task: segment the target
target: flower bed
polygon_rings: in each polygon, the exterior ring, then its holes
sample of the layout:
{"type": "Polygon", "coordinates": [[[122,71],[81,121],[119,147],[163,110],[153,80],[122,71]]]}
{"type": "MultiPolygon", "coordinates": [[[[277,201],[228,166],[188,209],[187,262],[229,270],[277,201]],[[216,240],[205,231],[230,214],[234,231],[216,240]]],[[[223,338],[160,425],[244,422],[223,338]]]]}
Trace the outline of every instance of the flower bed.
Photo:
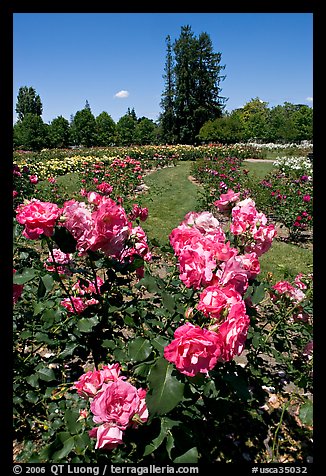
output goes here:
{"type": "Polygon", "coordinates": [[[259,257],[269,250],[275,237],[275,228],[250,197],[244,199],[239,192],[223,187],[224,193],[214,194],[214,207],[226,216],[227,225],[223,227],[210,211],[188,213],[170,235],[171,251],[164,278],[152,271],[153,256],[141,224],[148,212],[136,204],[130,212],[102,191],[88,190],[83,201],[67,200],[63,205],[32,199],[19,205],[16,210],[14,231],[14,425],[16,438],[25,445],[17,460],[31,462],[113,463],[168,462],[181,463],[212,462],[305,462],[311,454],[312,332],[312,276],[298,275],[294,283],[259,281],[259,257]],[[286,386],[291,383],[295,387],[289,392],[286,386]]]}

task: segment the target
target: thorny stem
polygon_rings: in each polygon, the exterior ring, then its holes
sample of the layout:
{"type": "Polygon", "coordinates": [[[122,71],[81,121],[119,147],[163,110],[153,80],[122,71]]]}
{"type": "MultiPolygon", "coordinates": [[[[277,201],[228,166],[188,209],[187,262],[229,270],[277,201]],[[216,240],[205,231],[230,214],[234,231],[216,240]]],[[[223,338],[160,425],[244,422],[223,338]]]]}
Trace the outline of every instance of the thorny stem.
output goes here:
{"type": "Polygon", "coordinates": [[[272,461],[274,461],[275,452],[275,448],[277,443],[277,436],[283,422],[283,419],[285,411],[289,405],[290,401],[290,400],[284,404],[282,410],[281,416],[278,424],[274,434],[272,450],[272,461]]]}

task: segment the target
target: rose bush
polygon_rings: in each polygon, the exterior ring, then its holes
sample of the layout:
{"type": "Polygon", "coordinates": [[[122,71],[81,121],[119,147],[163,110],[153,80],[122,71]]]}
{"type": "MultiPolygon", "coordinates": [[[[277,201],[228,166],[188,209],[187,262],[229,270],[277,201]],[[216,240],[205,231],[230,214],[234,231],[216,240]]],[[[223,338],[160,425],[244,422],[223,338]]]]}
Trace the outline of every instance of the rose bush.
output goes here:
{"type": "Polygon", "coordinates": [[[254,201],[225,189],[226,197],[216,196],[217,202],[229,210],[229,223],[224,228],[211,212],[190,212],[170,234],[171,249],[167,259],[171,263],[155,269],[152,251],[140,223],[149,213],[137,204],[128,213],[119,202],[94,190],[88,192],[86,201],[67,200],[62,206],[31,200],[18,206],[14,231],[14,425],[16,438],[25,444],[16,461],[89,463],[96,462],[129,463],[186,463],[228,461],[279,461],[280,455],[286,453],[289,461],[296,461],[297,449],[282,448],[277,436],[283,432],[298,433],[310,452],[311,402],[308,393],[312,391],[312,279],[303,275],[288,285],[259,280],[259,257],[269,249],[275,235],[273,224],[257,209],[254,201]],[[297,418],[296,427],[281,428],[279,411],[270,406],[271,396],[263,389],[272,387],[285,398],[282,403],[290,418],[297,418]],[[289,381],[298,387],[289,395],[283,388],[289,381]],[[273,442],[265,443],[269,434],[273,442]]]}

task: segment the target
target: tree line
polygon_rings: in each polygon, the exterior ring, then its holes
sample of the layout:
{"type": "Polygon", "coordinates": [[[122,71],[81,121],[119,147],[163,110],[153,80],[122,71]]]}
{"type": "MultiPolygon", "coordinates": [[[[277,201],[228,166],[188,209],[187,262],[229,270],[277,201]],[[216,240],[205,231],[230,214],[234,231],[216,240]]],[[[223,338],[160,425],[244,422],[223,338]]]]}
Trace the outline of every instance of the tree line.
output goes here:
{"type": "Polygon", "coordinates": [[[182,26],[180,36],[172,44],[170,36],[166,36],[166,59],[163,77],[165,81],[160,104],[161,112],[157,121],[144,117],[137,117],[134,108],[128,110],[116,123],[105,110],[95,118],[87,99],[84,107],[71,116],[69,121],[62,116],[55,117],[50,124],[45,124],[42,119],[43,106],[40,98],[33,87],[24,86],[19,89],[16,107],[18,119],[13,128],[13,149],[38,150],[45,148],[65,148],[71,146],[120,146],[154,144],[195,144],[213,142],[230,143],[254,140],[273,142],[298,142],[304,140],[312,140],[313,122],[313,109],[306,105],[286,103],[269,109],[268,103],[255,97],[241,108],[229,112],[224,110],[228,99],[222,96],[220,84],[226,77],[222,73],[226,66],[221,64],[222,54],[214,52],[210,36],[205,32],[196,37],[192,31],[190,25],[182,26]]]}

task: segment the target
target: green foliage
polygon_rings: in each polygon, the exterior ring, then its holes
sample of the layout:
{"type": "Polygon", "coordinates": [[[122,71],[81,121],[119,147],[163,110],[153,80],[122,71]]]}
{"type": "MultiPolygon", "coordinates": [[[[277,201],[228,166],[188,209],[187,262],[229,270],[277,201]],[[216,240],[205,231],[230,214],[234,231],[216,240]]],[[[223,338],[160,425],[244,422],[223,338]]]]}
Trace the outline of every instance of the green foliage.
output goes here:
{"type": "Polygon", "coordinates": [[[53,119],[50,125],[48,134],[49,136],[49,144],[51,148],[65,148],[69,146],[70,142],[70,130],[69,121],[62,116],[58,116],[57,118],[53,119]]]}
{"type": "Polygon", "coordinates": [[[116,139],[116,125],[112,117],[106,112],[104,111],[96,117],[96,145],[101,146],[108,146],[114,144],[116,139]]]}
{"type": "Polygon", "coordinates": [[[271,143],[271,142],[294,143],[306,140],[312,140],[313,136],[313,109],[308,106],[299,104],[297,105],[286,102],[282,105],[278,105],[268,109],[268,103],[256,98],[248,102],[242,107],[225,114],[219,118],[205,122],[201,128],[198,135],[199,139],[205,142],[214,141],[225,143],[245,142],[255,140],[271,143]]]}
{"type": "Polygon", "coordinates": [[[15,148],[26,150],[34,150],[39,151],[47,145],[48,141],[47,134],[48,136],[47,127],[43,122],[40,116],[36,114],[32,113],[26,113],[21,121],[16,123],[13,128],[13,143],[15,148]]]}
{"type": "Polygon", "coordinates": [[[129,146],[135,142],[135,133],[137,121],[132,115],[127,113],[118,120],[117,125],[117,140],[119,145],[124,146],[129,146]]]}
{"type": "Polygon", "coordinates": [[[36,90],[32,87],[23,86],[19,88],[17,99],[16,108],[16,112],[18,115],[18,120],[22,121],[27,114],[33,114],[40,117],[42,114],[42,105],[41,100],[39,95],[36,95],[36,90]]]}
{"type": "Polygon", "coordinates": [[[71,136],[74,144],[83,146],[88,147],[95,145],[96,141],[96,121],[94,116],[89,108],[85,107],[83,110],[77,111],[73,119],[71,126],[71,136]]]}
{"type": "Polygon", "coordinates": [[[221,89],[219,85],[224,78],[221,73],[225,66],[220,65],[221,53],[214,53],[212,42],[208,34],[203,32],[196,38],[189,25],[181,27],[180,37],[171,45],[170,38],[167,36],[167,56],[165,70],[166,85],[162,97],[161,104],[163,111],[160,117],[162,140],[170,143],[174,141],[184,144],[192,144],[196,143],[199,130],[205,122],[221,116],[225,99],[220,96],[221,89]]]}

